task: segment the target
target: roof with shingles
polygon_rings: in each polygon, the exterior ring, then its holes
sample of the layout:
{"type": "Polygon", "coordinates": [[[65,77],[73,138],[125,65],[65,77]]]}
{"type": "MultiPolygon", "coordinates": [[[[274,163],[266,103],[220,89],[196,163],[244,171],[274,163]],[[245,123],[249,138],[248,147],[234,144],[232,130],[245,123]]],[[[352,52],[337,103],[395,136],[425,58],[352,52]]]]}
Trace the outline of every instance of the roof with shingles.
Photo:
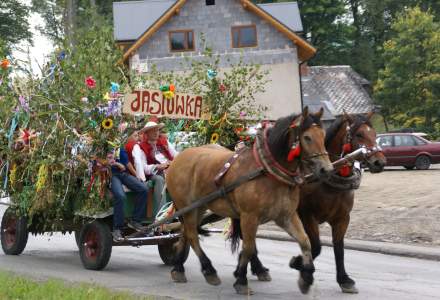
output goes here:
{"type": "Polygon", "coordinates": [[[364,85],[369,85],[368,81],[357,73],[349,66],[309,66],[307,76],[302,76],[303,97],[304,105],[315,105],[319,102],[329,112],[334,116],[342,114],[344,110],[350,114],[367,113],[374,109],[373,102],[364,85]]]}

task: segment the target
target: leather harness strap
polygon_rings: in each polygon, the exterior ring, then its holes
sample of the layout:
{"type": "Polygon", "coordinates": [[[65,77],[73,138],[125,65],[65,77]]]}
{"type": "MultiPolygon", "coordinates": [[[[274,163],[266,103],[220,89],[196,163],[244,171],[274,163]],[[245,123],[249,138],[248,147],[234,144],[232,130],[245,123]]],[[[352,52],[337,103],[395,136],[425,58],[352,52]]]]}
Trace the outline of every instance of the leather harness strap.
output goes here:
{"type": "Polygon", "coordinates": [[[270,176],[281,182],[290,186],[295,186],[303,183],[304,181],[300,174],[297,172],[291,172],[287,170],[278,163],[274,158],[270,152],[269,148],[267,144],[267,128],[262,132],[261,130],[257,133],[254,145],[253,150],[254,157],[258,165],[264,168],[270,176]]]}
{"type": "Polygon", "coordinates": [[[248,148],[244,147],[239,149],[228,159],[228,160],[224,165],[220,172],[215,176],[214,181],[217,187],[219,187],[221,184],[221,180],[229,170],[232,165],[244,151],[244,150],[248,148]]]}

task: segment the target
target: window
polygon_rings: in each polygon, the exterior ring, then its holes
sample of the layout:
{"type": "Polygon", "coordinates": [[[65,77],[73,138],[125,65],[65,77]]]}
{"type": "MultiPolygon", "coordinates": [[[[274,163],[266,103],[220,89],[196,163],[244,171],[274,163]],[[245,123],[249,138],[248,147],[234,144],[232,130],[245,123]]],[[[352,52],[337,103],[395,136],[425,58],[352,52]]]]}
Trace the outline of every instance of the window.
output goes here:
{"type": "Polygon", "coordinates": [[[422,139],[418,137],[414,137],[415,140],[417,145],[425,145],[426,143],[426,142],[422,140],[422,139]]]}
{"type": "Polygon", "coordinates": [[[235,48],[249,47],[253,47],[257,46],[257,37],[256,26],[254,25],[248,25],[246,26],[240,26],[232,27],[232,47],[235,48]]]}
{"type": "Polygon", "coordinates": [[[215,5],[215,0],[206,0],[206,4],[207,6],[211,5],[215,5]]]}
{"type": "Polygon", "coordinates": [[[414,146],[415,144],[415,142],[412,136],[406,135],[402,136],[395,136],[395,146],[414,146]]]}
{"type": "Polygon", "coordinates": [[[392,145],[392,136],[383,136],[378,139],[378,143],[380,147],[391,147],[392,145]]]}
{"type": "Polygon", "coordinates": [[[170,45],[170,50],[173,51],[193,51],[194,49],[194,32],[191,30],[180,30],[176,31],[170,31],[169,33],[170,45]]]}

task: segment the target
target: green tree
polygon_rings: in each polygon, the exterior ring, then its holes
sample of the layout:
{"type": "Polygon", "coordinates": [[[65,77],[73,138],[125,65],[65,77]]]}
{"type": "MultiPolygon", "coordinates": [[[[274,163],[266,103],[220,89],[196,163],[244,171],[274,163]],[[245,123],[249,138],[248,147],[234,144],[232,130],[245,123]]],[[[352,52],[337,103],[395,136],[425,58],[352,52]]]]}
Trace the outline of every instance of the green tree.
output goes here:
{"type": "Polygon", "coordinates": [[[28,17],[29,15],[29,8],[20,1],[18,0],[2,0],[0,3],[0,36],[3,40],[4,46],[8,52],[18,44],[23,41],[32,42],[32,35],[29,29],[28,17]]]}
{"type": "Polygon", "coordinates": [[[379,73],[379,78],[375,87],[375,95],[378,102],[383,106],[385,115],[400,126],[425,127],[426,130],[433,130],[435,123],[440,123],[440,23],[434,21],[433,13],[423,11],[418,7],[407,10],[397,18],[391,27],[394,36],[384,43],[383,57],[384,67],[379,73]]]}

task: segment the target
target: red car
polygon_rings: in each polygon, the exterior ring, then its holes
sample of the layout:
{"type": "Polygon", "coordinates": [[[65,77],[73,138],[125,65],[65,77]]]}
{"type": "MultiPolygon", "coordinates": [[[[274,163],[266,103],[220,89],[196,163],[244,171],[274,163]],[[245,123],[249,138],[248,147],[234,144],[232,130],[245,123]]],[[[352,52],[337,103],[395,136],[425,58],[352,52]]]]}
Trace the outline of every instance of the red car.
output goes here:
{"type": "Polygon", "coordinates": [[[424,134],[416,133],[386,133],[384,134],[379,134],[377,138],[377,143],[383,150],[383,152],[387,160],[387,166],[402,166],[408,169],[413,169],[414,167],[420,170],[424,170],[429,169],[430,165],[440,163],[440,142],[431,142],[424,138],[423,139],[424,134]]]}

